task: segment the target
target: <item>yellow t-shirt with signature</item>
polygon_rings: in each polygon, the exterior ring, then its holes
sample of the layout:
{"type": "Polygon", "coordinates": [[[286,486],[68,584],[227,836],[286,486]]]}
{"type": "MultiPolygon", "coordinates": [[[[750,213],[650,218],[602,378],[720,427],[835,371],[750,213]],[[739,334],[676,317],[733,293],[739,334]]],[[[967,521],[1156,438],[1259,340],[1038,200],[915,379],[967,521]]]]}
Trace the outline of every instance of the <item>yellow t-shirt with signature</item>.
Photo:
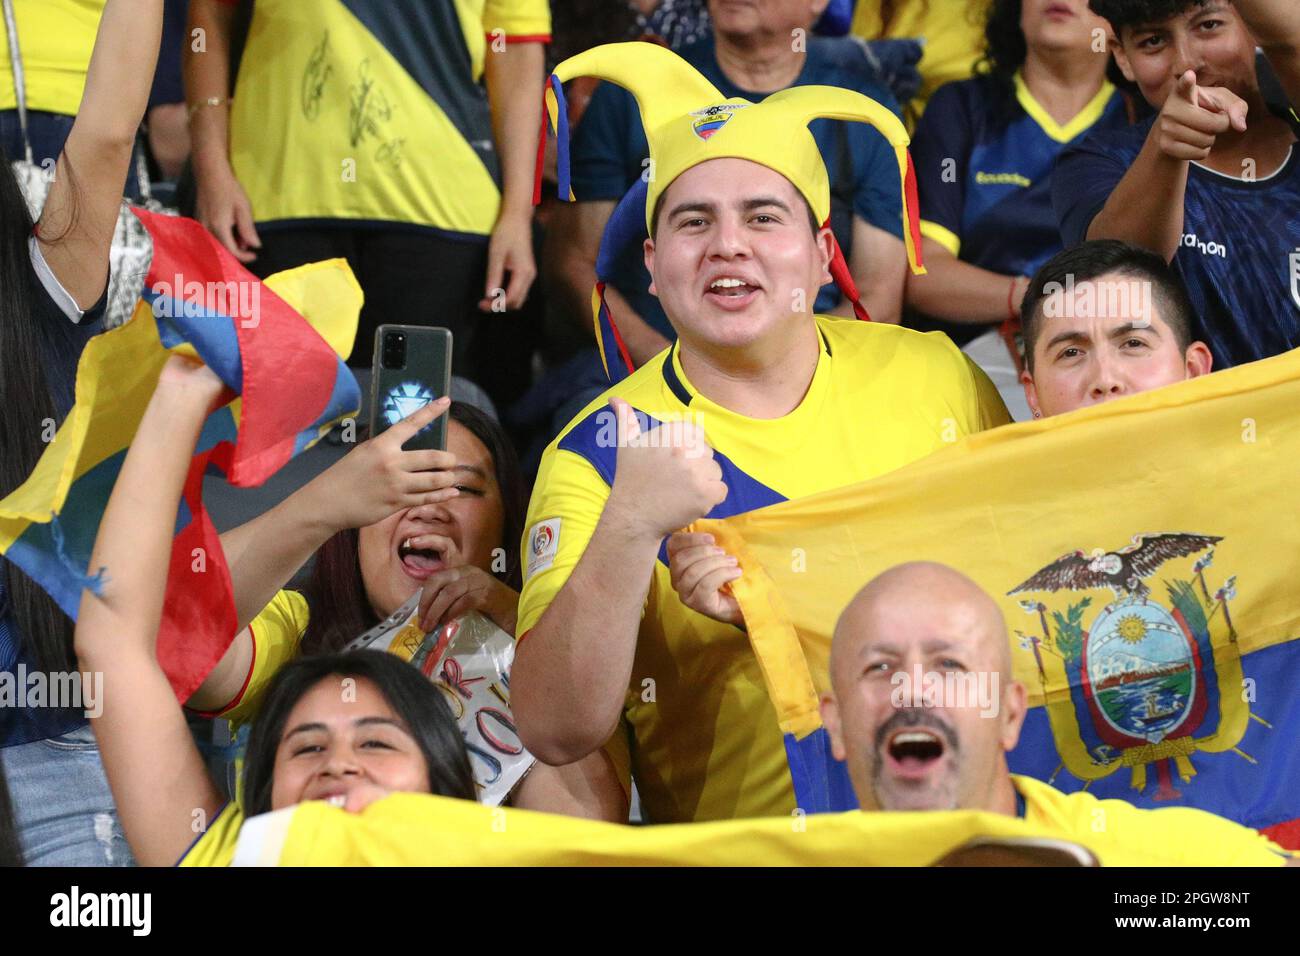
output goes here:
{"type": "Polygon", "coordinates": [[[487,56],[517,42],[544,42],[549,39],[550,17],[547,0],[347,0],[257,0],[231,106],[230,149],[233,168],[250,201],[258,228],[277,223],[310,226],[341,220],[423,227],[456,238],[485,237],[495,224],[500,201],[499,167],[487,97],[480,82],[487,56]]]}

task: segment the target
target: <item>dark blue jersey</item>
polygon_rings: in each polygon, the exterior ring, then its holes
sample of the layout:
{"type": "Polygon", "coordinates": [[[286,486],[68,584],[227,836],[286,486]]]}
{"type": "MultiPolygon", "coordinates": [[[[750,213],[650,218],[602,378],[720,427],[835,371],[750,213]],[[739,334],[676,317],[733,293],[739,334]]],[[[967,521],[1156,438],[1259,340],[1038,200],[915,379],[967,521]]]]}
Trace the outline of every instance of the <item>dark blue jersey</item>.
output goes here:
{"type": "MultiPolygon", "coordinates": [[[[1193,325],[1194,335],[1210,347],[1216,370],[1276,355],[1300,345],[1300,159],[1294,146],[1285,164],[1274,175],[1249,181],[1219,174],[1195,163],[1191,164],[1184,201],[1183,237],[1172,263],[1185,283],[1196,314],[1193,325]]],[[[1061,156],[1052,196],[1066,245],[1082,242],[1091,223],[1140,152],[1155,118],[1127,130],[1096,133],[1061,156]]]]}
{"type": "MultiPolygon", "coordinates": [[[[826,164],[832,192],[832,228],[847,258],[851,255],[852,215],[902,239],[902,207],[896,156],[884,137],[867,124],[815,119],[809,126],[826,164]]],[[[571,150],[571,180],[573,193],[577,201],[619,200],[645,171],[649,150],[634,98],[627,91],[611,83],[599,85],[573,135],[571,150]]],[[[857,42],[839,38],[809,38],[804,66],[794,85],[822,85],[846,87],[868,95],[898,114],[899,108],[891,94],[872,79],[871,68],[857,42]]],[[[650,278],[643,265],[641,246],[634,243],[620,259],[612,283],[651,326],[670,339],[676,337],[655,297],[648,292],[650,278]]],[[[720,71],[711,37],[676,51],[728,98],[739,97],[759,102],[766,96],[738,88],[720,71]]],[[[839,302],[839,291],[830,285],[820,294],[815,307],[822,312],[839,302]]]]}
{"type": "MultiPolygon", "coordinates": [[[[982,76],[947,84],[934,93],[918,126],[911,149],[918,176],[922,235],[940,244],[962,261],[999,274],[1028,276],[1062,248],[1051,193],[1053,170],[1062,150],[1095,130],[1123,128],[1129,123],[1124,96],[1109,83],[1065,126],[1059,125],[1033,97],[1017,73],[1013,102],[991,76],[982,76]]],[[[937,323],[938,327],[964,340],[982,332],[984,328],[967,324],[937,323]]]]}

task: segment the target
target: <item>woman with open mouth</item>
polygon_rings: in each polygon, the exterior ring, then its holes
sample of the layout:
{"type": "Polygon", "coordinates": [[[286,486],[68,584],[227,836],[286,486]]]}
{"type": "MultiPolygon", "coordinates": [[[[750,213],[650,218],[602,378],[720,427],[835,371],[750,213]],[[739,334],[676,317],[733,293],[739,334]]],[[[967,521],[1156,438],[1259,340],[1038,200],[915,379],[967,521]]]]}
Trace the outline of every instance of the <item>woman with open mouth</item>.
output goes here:
{"type": "MultiPolygon", "coordinates": [[[[337,652],[421,592],[421,628],[428,633],[474,610],[514,637],[521,576],[518,553],[523,521],[523,482],[513,447],[498,423],[472,405],[450,402],[447,452],[402,451],[401,443],[447,408],[442,400],[381,435],[364,443],[273,511],[222,537],[232,575],[246,583],[238,593],[254,592],[260,585],[263,608],[240,608],[240,619],[249,621],[202,685],[185,703],[203,716],[221,716],[237,728],[258,721],[276,671],[293,659],[337,652]],[[296,562],[286,541],[298,537],[310,543],[310,524],[324,522],[332,533],[321,546],[317,539],[296,562]],[[280,587],[314,550],[315,564],[301,592],[280,587]],[[411,468],[429,469],[412,478],[411,468]]],[[[599,754],[566,768],[535,764],[511,795],[512,805],[553,812],[584,812],[579,795],[587,794],[590,775],[609,773],[599,754]]],[[[599,810],[606,818],[627,820],[627,806],[615,800],[599,810]]]]}
{"type": "MultiPolygon", "coordinates": [[[[360,446],[281,506],[291,512],[304,512],[321,496],[339,501],[366,495],[370,484],[380,483],[403,456],[434,456],[444,476],[425,502],[393,510],[380,520],[335,531],[317,551],[312,571],[302,591],[281,589],[238,635],[224,656],[186,705],[207,716],[221,716],[237,726],[253,721],[276,670],[293,658],[341,651],[348,643],[395,612],[415,594],[424,590],[422,626],[429,631],[476,610],[513,637],[519,586],[518,547],[522,522],[522,482],[513,449],[498,423],[469,404],[453,402],[450,406],[447,452],[407,452],[400,449],[409,432],[394,429],[360,446]]],[[[250,549],[269,550],[274,536],[250,521],[250,549]]]]}

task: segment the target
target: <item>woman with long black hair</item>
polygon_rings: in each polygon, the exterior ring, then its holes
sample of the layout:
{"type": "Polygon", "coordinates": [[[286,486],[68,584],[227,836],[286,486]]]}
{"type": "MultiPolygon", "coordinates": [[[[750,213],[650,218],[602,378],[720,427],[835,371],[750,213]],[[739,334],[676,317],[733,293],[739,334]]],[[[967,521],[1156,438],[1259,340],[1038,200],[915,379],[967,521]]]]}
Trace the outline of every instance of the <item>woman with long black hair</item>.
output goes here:
{"type": "MultiPolygon", "coordinates": [[[[24,482],[73,403],[76,365],[86,342],[103,329],[104,297],[109,275],[109,252],[138,127],[146,107],[160,40],[163,0],[107,0],[88,70],[81,106],[57,163],[44,209],[34,224],[7,157],[0,159],[0,327],[0,498],[24,482]]],[[[126,865],[130,862],[93,738],[80,709],[2,707],[0,711],[0,751],[23,855],[29,864],[126,865]]],[[[14,566],[0,558],[0,670],[13,674],[75,671],[71,623],[50,598],[14,566]]]]}

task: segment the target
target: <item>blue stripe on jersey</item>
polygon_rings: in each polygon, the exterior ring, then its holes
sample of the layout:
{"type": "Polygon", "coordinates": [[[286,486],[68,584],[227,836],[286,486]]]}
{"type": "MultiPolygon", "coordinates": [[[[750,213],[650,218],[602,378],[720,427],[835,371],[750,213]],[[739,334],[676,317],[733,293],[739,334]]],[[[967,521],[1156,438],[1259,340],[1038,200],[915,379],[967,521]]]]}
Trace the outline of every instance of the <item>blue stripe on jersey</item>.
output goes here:
{"type": "Polygon", "coordinates": [[[453,3],[403,3],[392,0],[340,0],[442,110],[495,178],[499,177],[496,155],[490,146],[494,135],[486,97],[481,86],[471,81],[471,58],[460,20],[453,3]]]}
{"type": "MultiPolygon", "coordinates": [[[[613,409],[606,406],[595,410],[571,429],[559,442],[558,449],[575,453],[587,460],[611,488],[615,477],[617,450],[617,422],[613,409]]],[[[706,518],[726,518],[787,500],[785,497],[743,471],[722,452],[714,449],[714,459],[721,468],[724,481],[728,489],[727,497],[707,514],[706,518]]],[[[662,423],[637,409],[642,433],[662,423]]],[[[666,540],[660,547],[659,559],[667,565],[666,540]]],[[[669,359],[664,367],[672,366],[669,359]]]]}

